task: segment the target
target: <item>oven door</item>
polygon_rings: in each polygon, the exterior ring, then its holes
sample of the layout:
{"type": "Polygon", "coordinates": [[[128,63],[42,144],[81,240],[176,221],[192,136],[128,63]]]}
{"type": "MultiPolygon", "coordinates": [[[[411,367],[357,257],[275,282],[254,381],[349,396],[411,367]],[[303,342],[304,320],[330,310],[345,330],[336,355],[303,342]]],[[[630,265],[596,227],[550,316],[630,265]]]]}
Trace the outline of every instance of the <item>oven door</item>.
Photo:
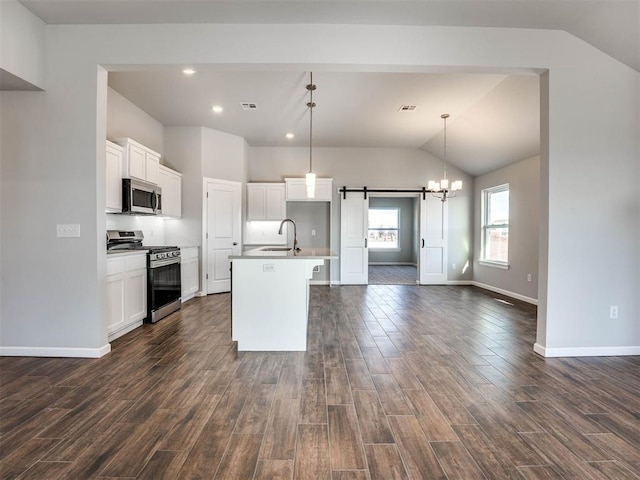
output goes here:
{"type": "Polygon", "coordinates": [[[168,259],[154,262],[149,266],[148,273],[149,278],[148,301],[148,313],[147,322],[154,323],[169,314],[179,309],[181,305],[181,275],[180,260],[172,259],[168,259]]]}

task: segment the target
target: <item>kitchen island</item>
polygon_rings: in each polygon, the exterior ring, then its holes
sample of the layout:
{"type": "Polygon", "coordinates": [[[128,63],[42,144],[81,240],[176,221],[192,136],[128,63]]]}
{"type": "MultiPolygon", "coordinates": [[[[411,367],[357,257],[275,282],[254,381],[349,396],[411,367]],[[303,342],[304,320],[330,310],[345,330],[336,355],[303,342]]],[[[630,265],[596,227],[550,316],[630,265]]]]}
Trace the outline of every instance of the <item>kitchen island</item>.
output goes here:
{"type": "Polygon", "coordinates": [[[309,298],[309,281],[312,277],[314,268],[324,265],[325,261],[339,258],[327,248],[302,248],[297,251],[283,247],[263,247],[244,252],[242,255],[230,256],[232,273],[232,340],[237,341],[238,351],[306,351],[309,298]]]}

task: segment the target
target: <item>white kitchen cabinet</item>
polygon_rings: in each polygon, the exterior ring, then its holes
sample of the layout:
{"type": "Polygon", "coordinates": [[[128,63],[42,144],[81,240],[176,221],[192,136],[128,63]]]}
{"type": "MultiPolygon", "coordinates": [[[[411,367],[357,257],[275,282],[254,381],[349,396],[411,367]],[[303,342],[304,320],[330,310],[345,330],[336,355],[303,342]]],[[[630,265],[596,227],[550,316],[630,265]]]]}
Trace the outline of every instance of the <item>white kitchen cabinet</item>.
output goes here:
{"type": "Polygon", "coordinates": [[[315,193],[315,198],[307,198],[307,192],[305,178],[285,178],[286,190],[286,201],[323,201],[330,202],[332,199],[332,178],[316,178],[315,193]]]}
{"type": "Polygon", "coordinates": [[[283,220],[286,216],[285,192],[286,192],[285,184],[281,183],[249,183],[247,186],[247,221],[278,221],[283,220]]]}
{"type": "Polygon", "coordinates": [[[198,272],[199,268],[198,247],[188,247],[184,248],[181,248],[181,291],[182,303],[193,298],[199,289],[199,277],[198,272]]]}
{"type": "Polygon", "coordinates": [[[108,340],[111,341],[142,325],[143,321],[147,314],[147,282],[146,253],[123,254],[109,255],[107,259],[107,328],[108,340]]]}
{"type": "Polygon", "coordinates": [[[123,147],[123,151],[122,174],[124,178],[134,178],[156,184],[159,182],[159,176],[160,154],[141,144],[129,138],[125,137],[117,140],[117,143],[123,147]]]}
{"type": "Polygon", "coordinates": [[[182,176],[180,173],[160,164],[158,172],[158,183],[162,190],[162,215],[172,217],[181,217],[181,186],[182,176]]]}
{"type": "Polygon", "coordinates": [[[122,209],[122,173],[123,151],[122,147],[110,141],[106,141],[106,191],[105,208],[106,212],[117,213],[121,213],[122,209]]]}

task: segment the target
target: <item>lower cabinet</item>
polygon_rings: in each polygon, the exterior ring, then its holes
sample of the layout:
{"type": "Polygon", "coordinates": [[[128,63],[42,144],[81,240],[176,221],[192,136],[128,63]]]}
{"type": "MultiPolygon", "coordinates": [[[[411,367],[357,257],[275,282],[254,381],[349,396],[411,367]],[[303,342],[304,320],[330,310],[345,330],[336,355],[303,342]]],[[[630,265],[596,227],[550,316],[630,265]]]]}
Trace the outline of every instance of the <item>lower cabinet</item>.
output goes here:
{"type": "Polygon", "coordinates": [[[187,247],[181,249],[181,295],[183,303],[195,296],[199,289],[199,272],[198,247],[187,247]]]}
{"type": "Polygon", "coordinates": [[[147,282],[146,253],[122,255],[112,258],[107,258],[107,328],[108,340],[111,341],[142,325],[147,313],[147,282]]]}

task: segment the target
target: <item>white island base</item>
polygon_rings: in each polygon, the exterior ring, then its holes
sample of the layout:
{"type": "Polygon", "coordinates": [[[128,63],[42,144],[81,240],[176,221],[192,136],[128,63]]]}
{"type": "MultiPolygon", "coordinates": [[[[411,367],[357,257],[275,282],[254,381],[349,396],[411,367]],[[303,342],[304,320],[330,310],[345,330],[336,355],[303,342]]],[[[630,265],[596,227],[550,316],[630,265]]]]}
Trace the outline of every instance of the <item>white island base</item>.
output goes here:
{"type": "Polygon", "coordinates": [[[327,256],[316,258],[302,255],[294,257],[288,256],[243,255],[230,257],[232,261],[232,339],[237,342],[238,351],[306,351],[309,297],[309,281],[312,277],[314,267],[324,265],[325,259],[336,257],[327,256]]]}

